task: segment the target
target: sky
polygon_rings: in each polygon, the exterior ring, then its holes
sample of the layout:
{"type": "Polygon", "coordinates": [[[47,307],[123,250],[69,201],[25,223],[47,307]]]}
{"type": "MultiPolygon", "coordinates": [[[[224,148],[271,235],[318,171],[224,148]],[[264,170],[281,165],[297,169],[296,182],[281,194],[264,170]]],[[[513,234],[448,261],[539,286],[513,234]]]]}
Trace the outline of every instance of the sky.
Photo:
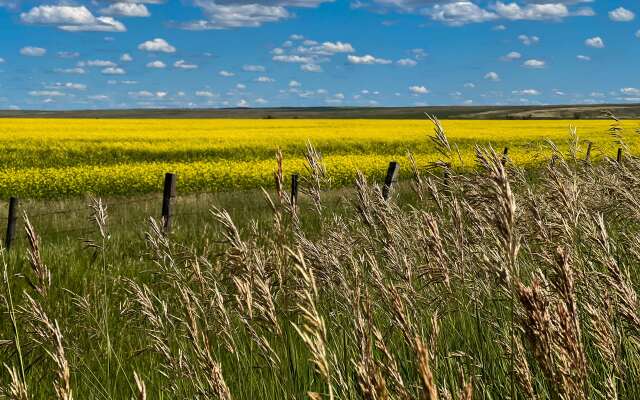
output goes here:
{"type": "Polygon", "coordinates": [[[192,108],[203,107],[492,105],[628,103],[640,103],[640,5],[638,0],[271,0],[34,0],[0,0],[0,109],[192,108]]]}

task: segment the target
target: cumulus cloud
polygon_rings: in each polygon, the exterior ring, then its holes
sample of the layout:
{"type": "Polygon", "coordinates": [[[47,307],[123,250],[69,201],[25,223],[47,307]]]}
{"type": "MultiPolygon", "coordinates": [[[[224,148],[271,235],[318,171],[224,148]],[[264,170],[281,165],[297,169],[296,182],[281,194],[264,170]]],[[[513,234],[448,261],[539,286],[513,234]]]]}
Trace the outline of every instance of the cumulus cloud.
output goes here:
{"type": "Polygon", "coordinates": [[[184,60],[179,60],[174,63],[174,67],[180,69],[190,70],[199,68],[198,67],[198,65],[193,64],[189,63],[184,60]]]}
{"type": "Polygon", "coordinates": [[[542,60],[532,59],[531,59],[524,61],[523,66],[526,68],[534,69],[538,69],[545,68],[546,64],[546,62],[542,60]]]}
{"type": "Polygon", "coordinates": [[[504,18],[511,20],[560,20],[570,15],[569,10],[565,4],[559,3],[529,4],[521,6],[515,2],[507,4],[501,2],[497,2],[494,7],[497,14],[504,18]]]}
{"type": "Polygon", "coordinates": [[[490,21],[500,17],[495,13],[488,11],[469,1],[458,1],[445,4],[436,4],[430,9],[426,11],[426,14],[436,21],[442,22],[454,26],[458,26],[470,23],[478,23],[490,21]]]}
{"type": "Polygon", "coordinates": [[[414,60],[409,58],[406,58],[395,61],[397,62],[395,63],[403,67],[415,67],[417,64],[418,63],[414,60]]]}
{"type": "Polygon", "coordinates": [[[57,73],[72,74],[85,74],[86,71],[82,68],[78,67],[75,68],[57,69],[53,70],[57,73]]]}
{"type": "Polygon", "coordinates": [[[540,39],[538,36],[530,36],[522,34],[518,36],[518,40],[520,40],[524,45],[529,46],[539,43],[540,39]]]}
{"type": "Polygon", "coordinates": [[[293,55],[274,55],[272,58],[274,61],[288,63],[298,63],[307,64],[312,62],[314,58],[303,56],[297,55],[291,54],[293,55]]]}
{"type": "Polygon", "coordinates": [[[591,57],[584,55],[577,55],[576,58],[580,61],[591,61],[591,57]]]}
{"type": "Polygon", "coordinates": [[[127,72],[125,70],[119,67],[107,67],[102,70],[101,73],[105,75],[123,75],[127,72]]]}
{"type": "Polygon", "coordinates": [[[264,66],[260,65],[243,65],[242,70],[248,72],[263,72],[267,69],[264,66]]]}
{"type": "Polygon", "coordinates": [[[40,57],[45,55],[47,51],[46,49],[38,47],[28,46],[20,49],[20,54],[24,56],[36,57],[40,57]]]}
{"type": "Polygon", "coordinates": [[[501,57],[501,60],[506,61],[512,61],[520,59],[522,57],[521,53],[514,51],[511,52],[501,57]]]}
{"type": "Polygon", "coordinates": [[[155,39],[143,42],[138,47],[139,50],[149,52],[176,53],[176,48],[168,43],[167,41],[161,38],[155,38],[155,39]]]}
{"type": "Polygon", "coordinates": [[[220,70],[218,74],[223,77],[231,77],[235,76],[235,73],[228,71],[224,70],[220,70]]]}
{"type": "Polygon", "coordinates": [[[378,58],[373,56],[369,54],[362,56],[349,55],[347,58],[349,63],[354,64],[363,64],[367,65],[380,64],[389,64],[392,62],[388,59],[378,58]]]}
{"type": "Polygon", "coordinates": [[[525,89],[523,90],[518,90],[512,91],[512,94],[522,96],[537,96],[541,94],[538,90],[534,89],[525,89]]]}
{"type": "Polygon", "coordinates": [[[70,59],[71,58],[75,58],[79,57],[80,54],[78,52],[60,51],[56,55],[60,58],[70,59]]]}
{"type": "Polygon", "coordinates": [[[304,72],[318,73],[323,71],[322,67],[320,65],[316,64],[304,64],[300,66],[300,69],[304,72]]]}
{"type": "Polygon", "coordinates": [[[29,95],[35,97],[60,97],[65,96],[65,93],[59,91],[51,90],[44,90],[40,91],[32,91],[28,92],[29,95]]]}
{"type": "Polygon", "coordinates": [[[639,88],[631,87],[621,88],[620,91],[621,93],[626,96],[640,96],[640,90],[639,88]]]}
{"type": "Polygon", "coordinates": [[[202,90],[200,91],[196,91],[195,94],[197,97],[201,97],[212,98],[217,96],[217,94],[213,92],[206,90],[202,90]]]}
{"type": "Polygon", "coordinates": [[[46,86],[49,89],[66,89],[83,91],[87,89],[87,85],[86,84],[70,82],[63,83],[59,82],[56,83],[51,85],[46,86]]]}
{"type": "Polygon", "coordinates": [[[261,76],[257,78],[256,77],[255,81],[261,83],[272,83],[276,81],[274,79],[267,76],[261,76]]]}
{"type": "Polygon", "coordinates": [[[409,91],[414,94],[427,94],[431,91],[429,89],[424,86],[419,86],[415,85],[409,87],[409,91]]]}
{"type": "Polygon", "coordinates": [[[166,64],[163,62],[159,60],[155,60],[146,64],[147,69],[148,68],[157,69],[162,69],[166,68],[166,64]]]}
{"type": "Polygon", "coordinates": [[[124,53],[120,58],[121,61],[125,62],[129,62],[133,61],[133,59],[131,55],[127,53],[124,53]]]}
{"type": "Polygon", "coordinates": [[[218,4],[214,1],[210,0],[195,0],[194,2],[197,7],[201,8],[206,18],[201,20],[193,21],[180,25],[183,29],[192,30],[202,30],[225,29],[247,27],[258,27],[268,22],[275,22],[292,17],[289,11],[283,5],[243,4],[218,4]]]}
{"type": "Polygon", "coordinates": [[[322,51],[329,53],[352,53],[356,51],[350,43],[344,43],[339,41],[337,42],[325,42],[319,46],[322,51]]]}
{"type": "Polygon", "coordinates": [[[291,88],[301,87],[301,83],[295,80],[291,80],[288,85],[291,88]]]}
{"type": "Polygon", "coordinates": [[[26,24],[39,25],[53,25],[62,30],[73,32],[88,31],[113,32],[122,32],[126,31],[125,26],[120,22],[110,17],[96,17],[84,6],[50,5],[35,6],[27,12],[21,13],[20,17],[22,22],[26,24]]]}
{"type": "Polygon", "coordinates": [[[110,5],[107,7],[100,10],[102,14],[109,15],[128,17],[149,17],[150,14],[147,8],[144,4],[135,3],[131,2],[119,2],[110,5]]]}
{"type": "Polygon", "coordinates": [[[488,73],[484,75],[484,79],[487,80],[496,82],[500,80],[500,79],[499,75],[495,72],[488,72],[488,73]]]}
{"type": "Polygon", "coordinates": [[[81,61],[77,63],[78,68],[79,67],[115,67],[118,65],[112,61],[96,59],[98,60],[93,60],[81,61]]]}
{"type": "Polygon", "coordinates": [[[605,46],[603,39],[600,37],[596,36],[596,37],[586,39],[585,41],[585,45],[595,48],[604,48],[605,46]]]}
{"type": "Polygon", "coordinates": [[[612,21],[619,22],[629,22],[634,20],[635,18],[635,14],[631,11],[622,7],[620,7],[613,10],[608,13],[609,17],[612,21]]]}

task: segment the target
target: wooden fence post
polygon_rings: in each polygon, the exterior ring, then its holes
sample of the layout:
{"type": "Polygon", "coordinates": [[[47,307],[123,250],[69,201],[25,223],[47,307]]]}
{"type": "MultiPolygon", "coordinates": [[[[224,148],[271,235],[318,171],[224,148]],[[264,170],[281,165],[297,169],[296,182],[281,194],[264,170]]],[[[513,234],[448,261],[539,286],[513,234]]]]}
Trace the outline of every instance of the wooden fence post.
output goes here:
{"type": "Polygon", "coordinates": [[[17,217],[18,199],[14,197],[11,197],[9,202],[8,215],[8,219],[6,235],[5,242],[5,247],[8,251],[10,249],[15,237],[15,231],[16,229],[17,217]]]}
{"type": "Polygon", "coordinates": [[[586,162],[590,162],[591,153],[592,147],[592,142],[589,142],[588,145],[586,153],[585,160],[586,162]]]}
{"type": "Polygon", "coordinates": [[[297,206],[298,198],[298,183],[299,175],[297,174],[292,174],[291,177],[291,203],[293,207],[297,206]]]}
{"type": "Polygon", "coordinates": [[[397,181],[397,178],[399,170],[399,164],[395,161],[391,161],[389,164],[385,181],[382,191],[383,197],[385,201],[389,199],[391,192],[393,184],[397,181]]]}
{"type": "Polygon", "coordinates": [[[163,193],[162,213],[164,233],[169,233],[171,229],[171,219],[172,215],[171,204],[171,199],[176,196],[176,174],[170,173],[166,173],[165,175],[163,193]]]}
{"type": "Polygon", "coordinates": [[[618,164],[621,164],[622,162],[623,152],[622,148],[618,148],[617,153],[617,155],[616,160],[618,164]]]}
{"type": "Polygon", "coordinates": [[[506,163],[508,159],[508,155],[509,149],[508,147],[505,147],[503,151],[502,163],[503,167],[506,163]]]}

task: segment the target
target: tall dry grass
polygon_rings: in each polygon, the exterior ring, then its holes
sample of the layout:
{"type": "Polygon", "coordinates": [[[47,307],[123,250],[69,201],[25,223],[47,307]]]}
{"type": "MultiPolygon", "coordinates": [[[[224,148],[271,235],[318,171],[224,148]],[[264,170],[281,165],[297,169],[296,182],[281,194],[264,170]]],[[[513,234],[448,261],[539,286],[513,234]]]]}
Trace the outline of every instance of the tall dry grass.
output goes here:
{"type": "MultiPolygon", "coordinates": [[[[581,159],[582,143],[574,130],[569,134],[569,153],[563,154],[550,142],[554,157],[534,172],[522,170],[492,148],[476,148],[476,165],[461,171],[450,168],[458,152],[437,119],[431,118],[435,128],[431,139],[443,160],[420,167],[409,152],[407,163],[413,174],[411,185],[401,185],[389,201],[383,199],[380,185],[356,176],[355,192],[333,209],[324,204],[329,186],[320,152],[309,143],[306,154],[308,172],[302,181],[305,197],[297,204],[286,193],[281,169],[287,158],[277,152],[274,197],[263,191],[270,218],[256,221],[249,215],[239,225],[227,211],[212,206],[207,226],[218,227],[201,242],[182,242],[165,233],[155,219],[149,219],[143,243],[129,271],[118,268],[123,256],[111,231],[106,204],[94,198],[89,206],[96,233],[83,241],[91,253],[81,262],[60,257],[48,261],[36,229],[25,215],[28,248],[24,258],[5,259],[2,295],[3,317],[0,328],[2,395],[8,399],[79,398],[323,399],[461,399],[484,398],[632,399],[640,397],[640,303],[638,291],[640,256],[640,160],[626,154],[622,164],[610,159],[597,164],[581,159]],[[81,281],[62,283],[67,270],[83,263],[87,273],[81,281]]],[[[624,133],[614,121],[612,138],[624,146],[624,133]]]]}

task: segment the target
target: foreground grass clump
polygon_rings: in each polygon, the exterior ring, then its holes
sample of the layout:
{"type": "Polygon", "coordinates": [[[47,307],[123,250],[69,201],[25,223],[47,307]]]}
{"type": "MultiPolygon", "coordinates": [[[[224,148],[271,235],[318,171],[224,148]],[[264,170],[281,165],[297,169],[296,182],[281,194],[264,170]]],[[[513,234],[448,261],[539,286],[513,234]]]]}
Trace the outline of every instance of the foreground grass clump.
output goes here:
{"type": "MultiPolygon", "coordinates": [[[[306,142],[310,141],[323,150],[328,173],[335,186],[351,186],[358,170],[369,179],[379,179],[390,160],[404,158],[409,149],[420,164],[436,161],[439,155],[425,138],[428,121],[394,120],[184,120],[0,119],[0,197],[16,196],[24,198],[65,198],[91,193],[102,196],[150,193],[161,190],[164,173],[173,172],[180,176],[181,193],[213,192],[253,188],[271,185],[271,160],[274,149],[281,148],[286,155],[285,175],[303,171],[306,142]]],[[[460,158],[453,160],[456,164],[473,164],[475,144],[493,145],[497,150],[509,145],[512,162],[520,166],[536,166],[551,155],[545,140],[551,140],[563,150],[567,149],[566,128],[573,123],[584,139],[593,142],[593,159],[615,155],[616,149],[608,134],[609,121],[453,121],[443,122],[460,150],[460,158]]],[[[640,152],[640,138],[630,134],[626,141],[631,150],[640,152]]],[[[626,121],[621,124],[629,133],[640,127],[639,121],[626,121]]]]}
{"type": "Polygon", "coordinates": [[[382,199],[381,188],[359,174],[354,191],[328,192],[324,162],[311,147],[307,153],[308,173],[302,185],[304,197],[295,205],[283,191],[264,195],[263,205],[251,214],[213,207],[206,220],[175,222],[177,231],[167,236],[153,219],[136,232],[112,224],[108,206],[100,200],[91,200],[89,212],[94,229],[83,242],[85,249],[64,240],[51,245],[27,222],[24,249],[5,254],[0,330],[3,392],[8,398],[96,399],[101,398],[335,399],[608,398],[634,399],[640,397],[638,266],[640,262],[640,161],[627,156],[621,164],[608,161],[593,165],[578,159],[581,142],[574,136],[566,152],[557,152],[533,178],[490,148],[476,148],[477,169],[461,175],[448,167],[456,152],[438,124],[434,141],[442,161],[430,168],[414,168],[410,187],[400,187],[388,202],[382,199]]]}

